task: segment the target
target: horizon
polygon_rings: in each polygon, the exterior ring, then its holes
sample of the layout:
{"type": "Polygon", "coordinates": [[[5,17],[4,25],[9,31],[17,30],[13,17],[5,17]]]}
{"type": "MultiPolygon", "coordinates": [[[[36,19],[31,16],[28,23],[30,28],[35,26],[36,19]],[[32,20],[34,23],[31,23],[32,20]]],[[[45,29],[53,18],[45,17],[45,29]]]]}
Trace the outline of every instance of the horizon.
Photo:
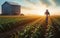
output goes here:
{"type": "Polygon", "coordinates": [[[59,5],[60,1],[60,0],[0,0],[0,15],[2,13],[1,10],[2,12],[1,8],[2,10],[1,5],[6,1],[15,2],[19,4],[20,6],[21,4],[21,13],[25,14],[25,15],[29,14],[40,15],[44,15],[44,14],[46,10],[47,9],[48,9],[51,15],[60,15],[60,3],[59,5]]]}

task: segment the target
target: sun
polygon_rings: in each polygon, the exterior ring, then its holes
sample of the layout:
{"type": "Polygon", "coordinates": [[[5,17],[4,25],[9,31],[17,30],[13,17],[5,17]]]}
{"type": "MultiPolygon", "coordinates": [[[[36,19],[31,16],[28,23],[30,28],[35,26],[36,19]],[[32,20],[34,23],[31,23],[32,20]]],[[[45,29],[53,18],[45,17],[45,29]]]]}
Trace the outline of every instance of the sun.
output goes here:
{"type": "Polygon", "coordinates": [[[33,9],[34,13],[35,14],[39,14],[37,15],[45,16],[45,12],[47,8],[45,7],[37,7],[34,11],[33,9]]]}
{"type": "Polygon", "coordinates": [[[45,10],[47,9],[43,10],[43,9],[39,11],[39,15],[44,16],[45,14],[45,10]]]}
{"type": "Polygon", "coordinates": [[[45,16],[46,9],[48,9],[49,12],[52,12],[52,9],[51,8],[41,7],[37,7],[31,10],[25,10],[27,9],[22,10],[22,13],[27,14],[25,15],[31,14],[38,15],[45,16]]]}
{"type": "Polygon", "coordinates": [[[40,9],[36,9],[35,12],[38,12],[36,14],[43,16],[45,16],[45,13],[47,9],[48,9],[49,13],[52,13],[53,10],[51,8],[38,8],[40,9]]]}
{"type": "Polygon", "coordinates": [[[46,9],[37,9],[33,11],[38,15],[45,16],[45,13],[46,9]]]}

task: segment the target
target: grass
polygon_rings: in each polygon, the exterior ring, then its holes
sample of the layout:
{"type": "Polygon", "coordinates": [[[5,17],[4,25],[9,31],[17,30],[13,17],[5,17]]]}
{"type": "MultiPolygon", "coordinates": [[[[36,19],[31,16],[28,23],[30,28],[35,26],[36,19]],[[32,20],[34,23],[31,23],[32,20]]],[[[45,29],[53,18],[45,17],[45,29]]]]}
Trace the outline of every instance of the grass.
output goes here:
{"type": "MultiPolygon", "coordinates": [[[[19,30],[17,30],[16,32],[13,32],[14,33],[8,34],[7,36],[6,34],[3,34],[5,36],[4,38],[45,38],[46,36],[47,38],[56,38],[57,37],[58,38],[59,36],[56,36],[56,34],[59,34],[57,33],[57,30],[59,33],[60,31],[58,30],[58,28],[60,29],[59,27],[60,25],[59,23],[60,23],[60,20],[59,19],[60,19],[60,16],[52,16],[49,18],[52,24],[49,24],[50,26],[47,29],[45,28],[47,25],[45,25],[45,17],[42,17],[42,16],[0,16],[0,33],[4,33],[6,31],[9,32],[9,30],[11,30],[12,29],[13,30],[13,27],[17,27],[18,25],[21,26],[19,25],[21,23],[23,24],[24,29],[20,30],[21,27],[19,28],[19,30]],[[32,21],[32,20],[34,20],[32,21]],[[27,21],[29,21],[27,22],[27,21]],[[28,23],[28,22],[30,22],[28,23]],[[30,20],[30,21],[29,20],[30,20]],[[26,22],[26,23],[25,23],[26,22]],[[24,24],[25,23],[25,24],[24,24]],[[47,30],[48,30],[48,31],[47,30]],[[46,32],[47,31],[47,32],[46,32]],[[5,35],[6,35],[6,36],[5,35]]],[[[2,36],[1,37],[2,37],[2,36]]]]}

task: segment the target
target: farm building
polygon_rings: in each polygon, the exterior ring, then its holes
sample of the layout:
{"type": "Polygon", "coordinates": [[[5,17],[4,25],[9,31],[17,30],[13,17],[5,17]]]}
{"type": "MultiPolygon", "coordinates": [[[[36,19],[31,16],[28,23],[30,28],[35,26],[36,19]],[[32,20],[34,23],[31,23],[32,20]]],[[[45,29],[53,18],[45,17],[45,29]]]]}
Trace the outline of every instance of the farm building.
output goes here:
{"type": "Polygon", "coordinates": [[[5,2],[2,6],[2,15],[19,15],[21,12],[21,6],[18,4],[14,2],[5,2]]]}

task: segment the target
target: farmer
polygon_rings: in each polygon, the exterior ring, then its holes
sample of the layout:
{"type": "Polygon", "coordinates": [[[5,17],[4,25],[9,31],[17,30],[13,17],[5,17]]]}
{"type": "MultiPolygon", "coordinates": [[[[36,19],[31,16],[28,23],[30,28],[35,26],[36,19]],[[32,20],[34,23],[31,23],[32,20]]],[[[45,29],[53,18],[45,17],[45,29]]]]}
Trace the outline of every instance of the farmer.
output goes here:
{"type": "Polygon", "coordinates": [[[45,13],[46,16],[50,15],[49,10],[48,12],[48,8],[45,13]]]}
{"type": "Polygon", "coordinates": [[[46,17],[46,22],[48,25],[48,16],[50,16],[50,14],[48,10],[48,8],[45,13],[46,17]]]}

